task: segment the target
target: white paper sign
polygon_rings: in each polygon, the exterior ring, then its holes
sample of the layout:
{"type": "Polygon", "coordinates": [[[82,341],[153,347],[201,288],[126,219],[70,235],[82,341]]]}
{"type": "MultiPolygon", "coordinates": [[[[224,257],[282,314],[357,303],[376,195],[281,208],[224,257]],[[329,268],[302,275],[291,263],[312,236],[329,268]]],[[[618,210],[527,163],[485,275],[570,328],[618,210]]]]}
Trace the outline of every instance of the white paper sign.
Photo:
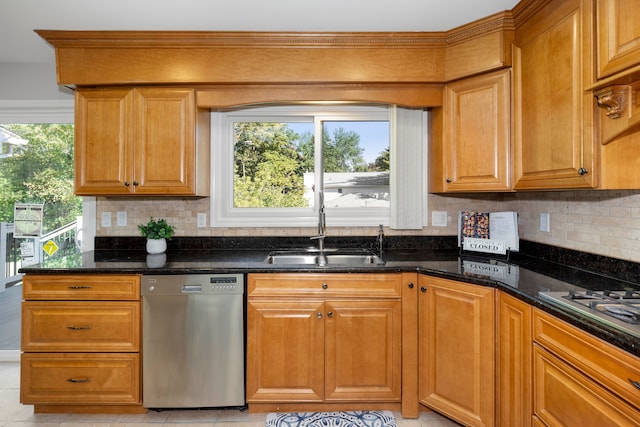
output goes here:
{"type": "Polygon", "coordinates": [[[504,241],[489,239],[485,239],[465,237],[463,240],[463,249],[470,251],[490,253],[506,255],[506,247],[504,241]]]}

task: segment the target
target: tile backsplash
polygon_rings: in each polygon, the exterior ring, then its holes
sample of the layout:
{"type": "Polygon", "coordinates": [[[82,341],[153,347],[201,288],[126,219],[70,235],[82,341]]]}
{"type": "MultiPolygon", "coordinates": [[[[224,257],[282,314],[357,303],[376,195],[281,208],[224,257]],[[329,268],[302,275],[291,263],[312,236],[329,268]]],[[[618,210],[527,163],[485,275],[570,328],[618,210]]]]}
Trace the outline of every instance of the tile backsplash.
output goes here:
{"type": "MultiPolygon", "coordinates": [[[[495,193],[449,196],[430,194],[429,199],[429,220],[431,211],[447,211],[449,224],[445,227],[426,226],[421,230],[384,230],[386,235],[429,235],[440,236],[457,234],[457,211],[462,210],[493,211],[512,210],[520,214],[519,226],[520,238],[541,243],[640,263],[640,191],[625,190],[621,191],[561,191],[555,192],[495,193]],[[542,213],[549,213],[549,232],[540,231],[540,217],[542,213]]],[[[162,217],[175,226],[177,236],[211,237],[220,236],[309,236],[315,233],[315,228],[214,228],[197,226],[197,213],[206,213],[208,226],[210,199],[146,198],[142,199],[120,198],[97,198],[97,236],[139,236],[137,225],[146,222],[150,216],[162,217]],[[111,212],[113,216],[112,227],[102,228],[100,222],[102,212],[111,212]],[[115,219],[118,211],[127,211],[127,226],[117,226],[115,219]]],[[[339,236],[357,236],[376,235],[378,227],[329,227],[328,234],[339,236]]]]}

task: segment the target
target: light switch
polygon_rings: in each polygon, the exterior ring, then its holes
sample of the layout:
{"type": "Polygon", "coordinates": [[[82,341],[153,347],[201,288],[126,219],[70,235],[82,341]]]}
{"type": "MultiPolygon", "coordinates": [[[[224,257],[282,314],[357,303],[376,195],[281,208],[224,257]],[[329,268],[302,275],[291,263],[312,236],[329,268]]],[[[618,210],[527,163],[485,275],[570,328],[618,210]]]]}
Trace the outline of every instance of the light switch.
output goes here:
{"type": "Polygon", "coordinates": [[[111,212],[102,212],[101,217],[101,227],[106,228],[112,227],[111,226],[111,212]]]}
{"type": "Polygon", "coordinates": [[[540,231],[546,232],[550,232],[550,214],[548,213],[541,213],[540,216],[540,231]]]}
{"type": "Polygon", "coordinates": [[[117,214],[117,226],[127,226],[127,212],[125,211],[118,211],[117,214]]]}
{"type": "Polygon", "coordinates": [[[446,211],[433,211],[432,214],[432,226],[445,227],[447,226],[448,219],[448,215],[446,211]]]}
{"type": "Polygon", "coordinates": [[[207,216],[206,213],[198,213],[197,216],[197,227],[200,228],[206,227],[207,216]]]}

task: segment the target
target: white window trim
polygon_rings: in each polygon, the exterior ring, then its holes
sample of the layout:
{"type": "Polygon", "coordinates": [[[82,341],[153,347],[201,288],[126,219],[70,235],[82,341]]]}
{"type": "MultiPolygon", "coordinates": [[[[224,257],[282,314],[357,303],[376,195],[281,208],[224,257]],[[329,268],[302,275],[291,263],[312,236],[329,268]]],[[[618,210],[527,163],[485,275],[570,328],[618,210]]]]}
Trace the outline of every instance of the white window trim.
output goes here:
{"type": "Polygon", "coordinates": [[[426,165],[426,112],[375,106],[328,106],[315,105],[289,107],[285,106],[248,109],[229,112],[211,112],[211,163],[212,167],[211,227],[316,227],[318,220],[318,199],[312,208],[233,208],[233,159],[232,130],[234,119],[251,120],[251,117],[269,118],[274,121],[292,121],[292,117],[299,116],[303,122],[313,115],[317,127],[321,121],[334,120],[390,120],[390,130],[398,128],[392,123],[407,112],[411,112],[414,121],[402,120],[401,127],[410,122],[413,133],[404,134],[414,139],[409,145],[404,139],[402,144],[398,143],[400,133],[393,131],[390,138],[392,167],[390,172],[391,208],[326,208],[327,227],[336,226],[349,227],[385,225],[394,228],[421,228],[425,225],[426,199],[426,184],[424,172],[426,165]],[[403,156],[394,156],[394,150],[405,150],[405,146],[413,147],[403,156]],[[406,156],[413,159],[410,169],[404,166],[406,156]],[[393,191],[401,191],[405,195],[396,201],[393,191]],[[403,204],[396,207],[399,200],[403,204]],[[418,124],[414,117],[419,117],[418,124]],[[412,188],[409,192],[404,188],[412,188]]]}

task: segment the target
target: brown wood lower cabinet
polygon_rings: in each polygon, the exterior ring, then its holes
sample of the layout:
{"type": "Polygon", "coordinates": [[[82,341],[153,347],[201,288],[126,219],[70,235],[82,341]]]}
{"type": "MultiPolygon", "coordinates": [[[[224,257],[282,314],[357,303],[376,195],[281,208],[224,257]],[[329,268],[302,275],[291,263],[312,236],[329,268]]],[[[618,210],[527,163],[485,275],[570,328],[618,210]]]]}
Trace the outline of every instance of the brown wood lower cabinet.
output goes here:
{"type": "Polygon", "coordinates": [[[249,404],[271,403],[277,405],[289,403],[373,403],[378,402],[401,403],[401,274],[248,274],[247,365],[247,400],[249,404]]]}
{"type": "Polygon", "coordinates": [[[111,354],[56,353],[24,353],[21,360],[22,403],[33,404],[97,405],[120,404],[136,404],[141,401],[139,382],[140,359],[138,354],[123,353],[111,354]]]}
{"type": "Polygon", "coordinates": [[[26,274],[23,279],[21,382],[21,403],[34,404],[34,412],[128,413],[145,412],[141,402],[140,319],[140,284],[138,275],[40,275],[26,274]]]}
{"type": "Polygon", "coordinates": [[[640,359],[582,331],[538,309],[533,309],[534,399],[534,419],[537,424],[551,427],[560,426],[600,427],[609,426],[640,426],[640,390],[633,385],[632,381],[640,381],[640,359]]]}
{"type": "Polygon", "coordinates": [[[640,425],[640,412],[624,402],[594,381],[574,369],[569,365],[538,346],[534,344],[534,375],[535,392],[534,399],[536,416],[547,426],[613,427],[636,426],[640,425]]]}
{"type": "Polygon", "coordinates": [[[518,426],[523,427],[530,427],[532,423],[532,333],[531,329],[532,321],[532,308],[529,304],[507,294],[499,291],[497,309],[498,313],[497,326],[498,339],[497,372],[497,398],[496,405],[497,425],[504,427],[518,426]]]}
{"type": "Polygon", "coordinates": [[[434,277],[420,276],[419,314],[419,344],[420,348],[419,365],[419,398],[421,403],[442,413],[468,426],[493,426],[495,422],[495,345],[496,341],[495,328],[495,289],[434,277]]]}

